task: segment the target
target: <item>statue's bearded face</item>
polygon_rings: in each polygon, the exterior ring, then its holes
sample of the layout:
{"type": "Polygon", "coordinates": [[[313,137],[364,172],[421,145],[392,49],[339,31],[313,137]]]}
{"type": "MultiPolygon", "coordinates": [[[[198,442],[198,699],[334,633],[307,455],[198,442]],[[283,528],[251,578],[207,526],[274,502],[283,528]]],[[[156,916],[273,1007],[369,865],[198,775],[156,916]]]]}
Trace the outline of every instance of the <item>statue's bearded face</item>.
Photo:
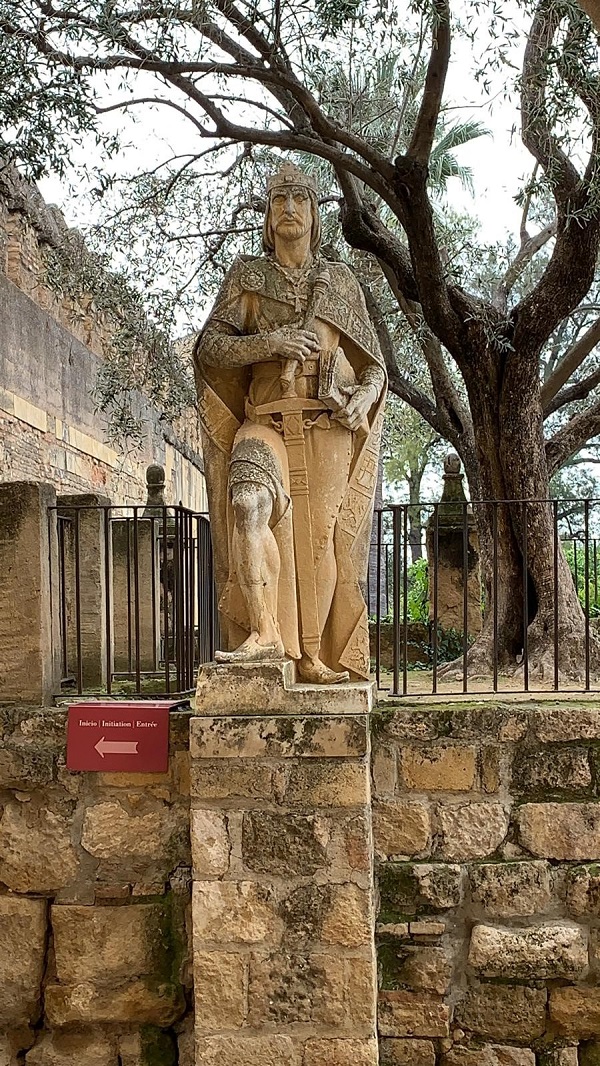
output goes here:
{"type": "Polygon", "coordinates": [[[269,207],[272,232],[284,240],[298,240],[311,231],[313,220],[313,209],[310,195],[307,190],[299,186],[293,186],[289,188],[276,188],[271,194],[269,207]]]}

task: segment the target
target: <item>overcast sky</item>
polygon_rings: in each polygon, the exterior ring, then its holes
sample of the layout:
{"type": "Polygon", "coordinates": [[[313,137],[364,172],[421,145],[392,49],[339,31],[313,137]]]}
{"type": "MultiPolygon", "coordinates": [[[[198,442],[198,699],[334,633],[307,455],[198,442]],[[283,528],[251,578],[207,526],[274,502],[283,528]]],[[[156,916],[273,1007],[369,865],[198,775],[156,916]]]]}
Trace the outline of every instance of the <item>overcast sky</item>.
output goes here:
{"type": "MultiPolygon", "coordinates": [[[[513,200],[525,176],[531,173],[533,161],[522,145],[518,133],[519,117],[516,99],[506,100],[504,91],[508,78],[516,72],[508,68],[493,75],[490,94],[486,94],[473,77],[473,70],[480,65],[489,43],[483,22],[474,46],[454,35],[453,52],[444,103],[453,107],[448,116],[453,120],[477,119],[493,134],[456,149],[458,162],[474,169],[475,196],[462,189],[458,180],[452,179],[449,185],[449,199],[452,205],[480,217],[481,239],[486,242],[502,239],[509,232],[518,235],[520,213],[513,200]]],[[[135,118],[126,123],[133,147],[120,155],[120,162],[130,170],[141,170],[153,165],[170,151],[183,151],[190,146],[190,126],[168,107],[151,111],[141,108],[134,110],[135,118]]],[[[52,177],[39,183],[46,200],[61,207],[69,224],[80,225],[87,220],[89,208],[77,197],[73,197],[64,184],[52,177]]],[[[525,34],[515,45],[509,60],[520,67],[525,34]]],[[[122,113],[110,116],[109,127],[123,122],[122,113]]],[[[89,155],[89,146],[79,155],[80,160],[89,155]]],[[[105,102],[113,102],[110,90],[105,102]]]]}

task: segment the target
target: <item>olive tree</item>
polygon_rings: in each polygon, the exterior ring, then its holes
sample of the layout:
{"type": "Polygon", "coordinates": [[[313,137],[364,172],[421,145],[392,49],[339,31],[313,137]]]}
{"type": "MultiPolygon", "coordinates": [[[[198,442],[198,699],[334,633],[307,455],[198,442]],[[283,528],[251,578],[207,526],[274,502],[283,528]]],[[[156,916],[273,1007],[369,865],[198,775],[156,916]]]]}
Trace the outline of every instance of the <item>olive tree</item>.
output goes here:
{"type": "MultiPolygon", "coordinates": [[[[325,161],[333,169],[339,190],[343,236],[351,248],[372,258],[395,303],[419,338],[431,379],[431,395],[418,388],[396,363],[393,344],[386,343],[385,323],[377,323],[393,389],[462,454],[474,499],[504,501],[500,507],[476,507],[483,556],[489,576],[493,533],[499,538],[497,590],[489,580],[484,631],[469,655],[475,669],[490,662],[493,612],[500,632],[499,661],[512,664],[523,645],[522,572],[525,558],[530,590],[530,658],[544,671],[551,657],[555,596],[559,601],[561,665],[572,672],[581,667],[584,620],[565,559],[559,558],[558,588],[554,580],[552,511],[545,502],[531,503],[526,511],[513,500],[547,501],[551,474],[600,429],[600,404],[587,381],[592,402],[570,417],[567,405],[573,373],[579,372],[600,337],[600,320],[595,318],[542,383],[539,358],[556,331],[585,298],[593,282],[600,239],[600,97],[594,28],[574,0],[519,0],[520,16],[527,21],[527,38],[518,86],[522,141],[535,163],[535,176],[525,198],[520,245],[497,286],[485,293],[467,274],[457,278],[442,242],[431,184],[433,154],[442,110],[456,14],[454,0],[415,0],[401,16],[414,21],[415,62],[425,61],[423,85],[413,108],[406,108],[406,87],[399,83],[389,95],[397,122],[397,136],[381,138],[379,129],[340,108],[340,100],[314,75],[323,52],[353,39],[353,54],[382,48],[389,28],[401,14],[365,0],[342,0],[326,5],[317,0],[152,0],[133,5],[123,0],[0,0],[0,29],[6,50],[15,42],[23,60],[64,74],[77,105],[103,112],[158,107],[187,122],[189,147],[178,168],[187,171],[220,153],[222,171],[254,148],[299,153],[325,161]],[[550,250],[544,267],[515,299],[514,282],[545,245],[550,250]],[[541,189],[551,202],[551,216],[531,232],[530,206],[541,189]],[[118,71],[120,96],[108,103],[99,96],[98,77],[118,71]],[[563,407],[568,415],[548,438],[544,434],[545,414],[563,407]],[[449,364],[460,373],[460,389],[449,364]]],[[[481,8],[480,0],[465,0],[467,8],[481,8]]]]}

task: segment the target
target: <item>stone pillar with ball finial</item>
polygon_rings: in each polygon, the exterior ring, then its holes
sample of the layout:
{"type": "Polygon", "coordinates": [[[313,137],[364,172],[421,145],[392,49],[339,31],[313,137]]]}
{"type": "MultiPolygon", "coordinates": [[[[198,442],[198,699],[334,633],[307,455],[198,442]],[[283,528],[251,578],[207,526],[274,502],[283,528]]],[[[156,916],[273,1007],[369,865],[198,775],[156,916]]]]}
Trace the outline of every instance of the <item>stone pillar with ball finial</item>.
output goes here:
{"type": "Polygon", "coordinates": [[[462,634],[466,628],[469,635],[476,636],[481,630],[482,622],[479,544],[472,509],[466,498],[460,460],[456,453],[449,453],[444,462],[444,485],[441,499],[430,519],[427,528],[427,551],[429,566],[430,619],[443,631],[452,629],[462,634]],[[467,585],[466,604],[464,592],[466,579],[467,585]]]}
{"type": "Polygon", "coordinates": [[[137,512],[137,522],[132,517],[112,520],[113,579],[114,671],[126,675],[135,673],[138,656],[140,670],[145,673],[157,671],[160,658],[160,582],[159,549],[164,511],[165,472],[163,467],[153,463],[146,470],[147,500],[144,509],[137,512]]]}

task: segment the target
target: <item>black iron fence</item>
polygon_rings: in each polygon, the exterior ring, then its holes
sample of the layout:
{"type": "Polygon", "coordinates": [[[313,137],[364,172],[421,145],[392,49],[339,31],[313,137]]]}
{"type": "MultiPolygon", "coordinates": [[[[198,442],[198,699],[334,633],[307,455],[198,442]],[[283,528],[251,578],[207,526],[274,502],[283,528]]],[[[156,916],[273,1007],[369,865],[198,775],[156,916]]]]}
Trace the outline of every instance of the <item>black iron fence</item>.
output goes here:
{"type": "Polygon", "coordinates": [[[123,695],[186,694],[192,692],[198,664],[212,659],[219,640],[208,517],[179,507],[58,506],[51,510],[56,519],[58,539],[57,568],[52,608],[58,615],[60,638],[61,686],[64,693],[123,695]]]}
{"type": "MultiPolygon", "coordinates": [[[[375,511],[367,583],[373,675],[381,689],[397,696],[486,691],[590,691],[600,687],[596,650],[600,645],[600,515],[600,500],[474,503],[460,502],[389,506],[375,511]],[[546,531],[546,569],[554,596],[541,671],[539,648],[531,649],[529,624],[538,609],[529,572],[529,534],[541,525],[546,531]],[[566,571],[579,615],[577,643],[564,670],[565,596],[558,593],[566,571]],[[521,619],[521,642],[507,656],[501,599],[511,596],[521,619]],[[518,562],[505,589],[506,528],[510,521],[518,562]]],[[[59,621],[62,692],[81,695],[185,695],[193,691],[198,664],[212,660],[219,637],[208,517],[180,507],[59,505],[50,512],[58,533],[57,572],[54,576],[52,609],[59,621]]]]}
{"type": "Polygon", "coordinates": [[[394,505],[375,510],[367,583],[373,674],[380,688],[396,695],[412,695],[488,691],[590,691],[600,689],[600,660],[595,662],[600,632],[600,499],[541,501],[445,502],[394,505]],[[543,640],[530,647],[530,624],[537,613],[537,599],[530,575],[530,535],[537,528],[546,530],[546,538],[536,548],[544,554],[553,607],[543,640]],[[520,613],[520,645],[507,650],[499,602],[510,597],[520,613]],[[506,529],[510,524],[513,554],[519,561],[512,567],[510,588],[500,587],[506,579],[506,529]],[[569,569],[574,593],[568,614],[561,586],[565,560],[569,569]],[[577,625],[577,635],[566,654],[563,644],[570,624],[577,625]]]}

